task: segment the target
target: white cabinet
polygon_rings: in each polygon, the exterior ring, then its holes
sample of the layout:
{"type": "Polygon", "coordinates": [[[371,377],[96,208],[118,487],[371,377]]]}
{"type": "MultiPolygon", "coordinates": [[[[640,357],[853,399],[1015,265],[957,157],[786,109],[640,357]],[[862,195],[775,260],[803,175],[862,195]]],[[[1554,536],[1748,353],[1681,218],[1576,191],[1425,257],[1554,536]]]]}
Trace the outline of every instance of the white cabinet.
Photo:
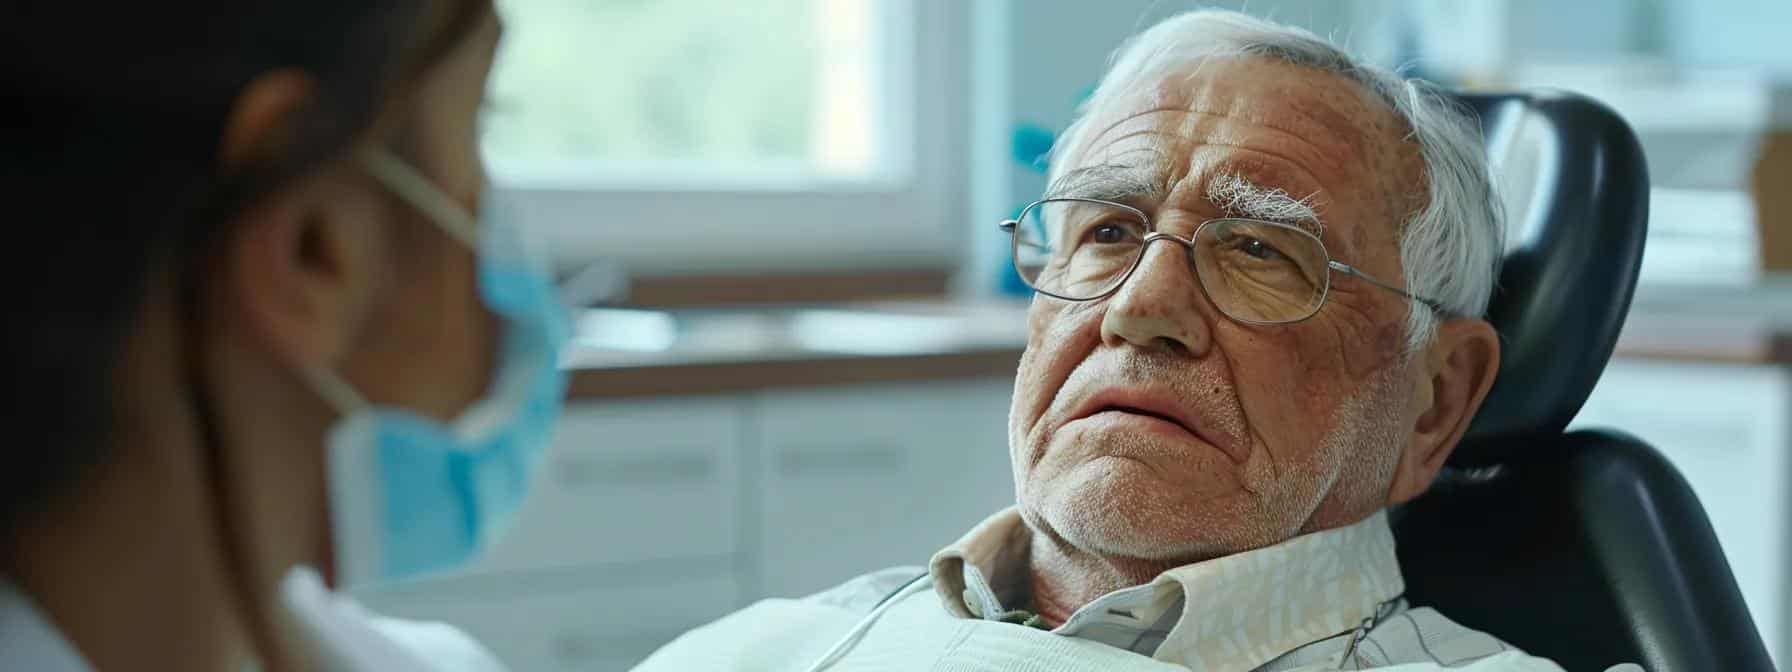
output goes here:
{"type": "Polygon", "coordinates": [[[487,556],[469,568],[468,573],[497,572],[674,558],[731,556],[738,548],[736,514],[740,479],[738,463],[743,401],[733,397],[575,403],[568,408],[517,524],[487,556]]]}
{"type": "Polygon", "coordinates": [[[573,403],[568,409],[515,526],[487,555],[463,570],[429,579],[356,593],[376,611],[402,618],[441,621],[466,629],[515,670],[625,670],[680,633],[726,615],[759,598],[808,594],[865,572],[901,564],[925,565],[931,554],[1013,499],[1006,440],[1010,381],[992,380],[806,388],[720,396],[573,403]]]}
{"type": "Polygon", "coordinates": [[[1572,428],[1613,428],[1638,436],[1663,453],[1683,474],[1702,503],[1770,653],[1785,661],[1789,567],[1787,516],[1792,507],[1786,493],[1792,471],[1792,440],[1786,416],[1792,408],[1792,376],[1779,367],[1732,364],[1667,362],[1617,359],[1608,366],[1587,404],[1572,424],[1572,428]]]}
{"type": "Polygon", "coordinates": [[[362,591],[357,596],[384,615],[450,623],[467,631],[517,671],[625,670],[677,635],[741,607],[739,516],[744,397],[730,396],[574,403],[568,407],[515,525],[488,554],[461,571],[400,586],[362,591]]]}
{"type": "Polygon", "coordinates": [[[961,535],[982,518],[1014,502],[1006,434],[1011,382],[1006,379],[902,385],[852,386],[765,392],[756,404],[758,460],[756,475],[758,593],[767,596],[800,596],[830,587],[859,574],[898,565],[925,565],[932,554],[961,535]]]}

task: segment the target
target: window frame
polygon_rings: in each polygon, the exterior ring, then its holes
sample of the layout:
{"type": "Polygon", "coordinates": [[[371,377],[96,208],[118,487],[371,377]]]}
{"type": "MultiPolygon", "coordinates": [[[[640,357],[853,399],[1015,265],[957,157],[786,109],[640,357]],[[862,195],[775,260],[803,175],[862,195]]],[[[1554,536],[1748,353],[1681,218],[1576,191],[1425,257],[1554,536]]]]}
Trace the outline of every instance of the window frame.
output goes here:
{"type": "Polygon", "coordinates": [[[632,276],[715,275],[766,272],[809,272],[848,269],[953,269],[964,253],[963,204],[966,188],[970,9],[958,0],[872,0],[880,35],[878,103],[880,171],[866,179],[828,180],[798,170],[708,171],[692,176],[680,175],[675,164],[592,180],[588,169],[577,180],[561,167],[489,165],[495,195],[549,251],[556,268],[566,272],[600,261],[618,265],[632,276]]]}

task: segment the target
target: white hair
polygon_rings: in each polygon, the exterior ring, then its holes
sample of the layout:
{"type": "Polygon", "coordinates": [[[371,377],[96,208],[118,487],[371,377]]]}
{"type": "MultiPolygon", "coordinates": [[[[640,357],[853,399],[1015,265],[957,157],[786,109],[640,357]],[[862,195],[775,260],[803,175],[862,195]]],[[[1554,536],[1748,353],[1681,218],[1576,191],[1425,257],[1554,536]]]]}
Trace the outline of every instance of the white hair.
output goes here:
{"type": "MultiPolygon", "coordinates": [[[[1215,57],[1266,57],[1339,75],[1354,81],[1390,107],[1410,129],[1408,138],[1417,144],[1425,169],[1425,205],[1402,223],[1397,236],[1407,292],[1436,302],[1454,315],[1483,316],[1496,282],[1503,249],[1503,211],[1486,168],[1480,129],[1473,115],[1438,87],[1360,61],[1309,31],[1226,10],[1202,9],[1167,18],[1127,41],[1113,56],[1110,68],[1054,149],[1054,154],[1082,143],[1090,113],[1122,95],[1156,85],[1162,79],[1215,57]]],[[[1438,321],[1432,311],[1414,300],[1409,307],[1408,352],[1416,352],[1431,343],[1438,321]]],[[[1054,183],[1068,166],[1054,159],[1050,177],[1054,183]]]]}

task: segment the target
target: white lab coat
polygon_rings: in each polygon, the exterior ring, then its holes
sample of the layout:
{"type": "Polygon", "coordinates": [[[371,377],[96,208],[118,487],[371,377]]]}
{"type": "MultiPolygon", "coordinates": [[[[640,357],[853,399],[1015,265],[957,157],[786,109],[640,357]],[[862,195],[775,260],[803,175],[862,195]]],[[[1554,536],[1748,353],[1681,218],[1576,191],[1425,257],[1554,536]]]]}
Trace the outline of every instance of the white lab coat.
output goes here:
{"type": "MultiPolygon", "coordinates": [[[[472,638],[446,624],[397,620],[376,616],[351,599],[328,590],[314,571],[300,567],[286,577],[281,587],[284,604],[307,642],[309,655],[324,670],[332,672],[390,671],[395,672],[501,672],[506,669],[490,652],[472,638]]],[[[0,578],[0,658],[7,668],[38,672],[89,672],[93,669],[25,594],[8,582],[0,578]]]]}

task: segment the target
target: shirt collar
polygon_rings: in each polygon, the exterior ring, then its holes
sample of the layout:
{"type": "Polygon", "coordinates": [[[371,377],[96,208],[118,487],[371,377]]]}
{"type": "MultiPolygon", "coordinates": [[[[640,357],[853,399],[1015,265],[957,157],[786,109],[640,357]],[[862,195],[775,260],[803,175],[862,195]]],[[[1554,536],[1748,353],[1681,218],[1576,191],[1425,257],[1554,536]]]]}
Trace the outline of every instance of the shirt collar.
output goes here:
{"type": "MultiPolygon", "coordinates": [[[[1380,605],[1397,599],[1405,590],[1386,513],[1378,512],[1354,524],[1295,537],[1280,544],[1175,568],[1142,585],[1109,593],[1077,610],[1055,633],[1101,641],[1195,669],[1253,669],[1303,645],[1347,632],[1375,615],[1380,605]]],[[[1009,508],[990,517],[932,558],[929,566],[937,593],[948,612],[962,618],[996,618],[1005,604],[1018,604],[1029,588],[1028,552],[1032,535],[1016,509],[1009,508]]]]}
{"type": "Polygon", "coordinates": [[[1017,508],[1010,507],[984,520],[956,542],[935,554],[931,559],[929,570],[937,593],[948,611],[961,618],[993,617],[1005,598],[1011,605],[1027,588],[1031,530],[1024,525],[1017,508]],[[971,598],[966,603],[967,578],[972,578],[971,598]]]}

